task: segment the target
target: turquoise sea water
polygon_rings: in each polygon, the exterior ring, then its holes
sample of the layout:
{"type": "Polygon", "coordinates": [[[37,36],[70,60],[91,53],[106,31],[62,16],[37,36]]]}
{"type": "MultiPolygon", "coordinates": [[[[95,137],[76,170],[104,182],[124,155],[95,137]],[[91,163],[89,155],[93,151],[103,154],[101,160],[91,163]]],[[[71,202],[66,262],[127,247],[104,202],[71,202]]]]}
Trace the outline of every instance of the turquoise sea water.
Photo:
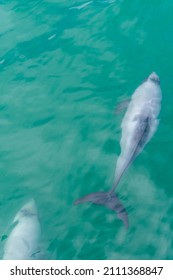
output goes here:
{"type": "Polygon", "coordinates": [[[7,1],[0,1],[0,234],[1,240],[0,244],[1,256],[10,225],[16,213],[31,196],[35,199],[39,213],[41,228],[40,246],[47,259],[173,259],[173,253],[173,88],[173,42],[172,1],[120,0],[111,1],[53,0],[7,1]],[[151,141],[129,169],[119,184],[117,191],[129,214],[130,226],[127,231],[114,213],[103,207],[87,204],[73,206],[74,200],[86,194],[101,190],[108,190],[112,184],[116,161],[120,152],[119,142],[121,135],[120,126],[123,114],[114,115],[116,105],[130,97],[135,89],[153,70],[160,76],[163,96],[159,128],[151,141]]]}

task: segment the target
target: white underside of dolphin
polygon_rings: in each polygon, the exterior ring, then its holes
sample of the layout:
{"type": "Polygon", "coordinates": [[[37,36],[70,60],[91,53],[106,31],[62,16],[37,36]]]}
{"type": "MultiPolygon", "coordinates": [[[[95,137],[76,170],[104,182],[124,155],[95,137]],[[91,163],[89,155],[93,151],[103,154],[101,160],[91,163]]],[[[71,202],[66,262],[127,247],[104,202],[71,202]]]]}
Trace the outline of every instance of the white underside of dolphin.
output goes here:
{"type": "Polygon", "coordinates": [[[40,224],[38,218],[36,206],[34,200],[31,200],[21,208],[15,217],[13,221],[14,225],[14,227],[6,241],[4,248],[4,252],[3,259],[6,260],[28,260],[33,259],[35,254],[37,254],[38,250],[38,245],[40,233],[40,224]]]}
{"type": "Polygon", "coordinates": [[[160,111],[161,103],[161,95],[160,82],[159,78],[155,72],[152,72],[149,76],[135,91],[132,96],[131,100],[121,124],[122,134],[120,143],[121,147],[121,153],[117,161],[115,173],[115,178],[113,186],[109,192],[97,192],[83,197],[75,201],[75,204],[79,204],[85,202],[91,202],[100,205],[104,205],[110,209],[116,212],[119,218],[123,221],[125,226],[128,227],[128,216],[127,212],[115,193],[115,190],[122,176],[132,162],[150,140],[157,128],[159,123],[158,116],[160,111]]]}

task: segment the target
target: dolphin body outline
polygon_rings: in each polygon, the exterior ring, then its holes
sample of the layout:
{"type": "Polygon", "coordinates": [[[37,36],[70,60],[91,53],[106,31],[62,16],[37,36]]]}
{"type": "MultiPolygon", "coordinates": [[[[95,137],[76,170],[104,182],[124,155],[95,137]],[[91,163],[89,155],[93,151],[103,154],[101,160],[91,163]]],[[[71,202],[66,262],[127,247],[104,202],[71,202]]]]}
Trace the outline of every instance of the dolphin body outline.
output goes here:
{"type": "Polygon", "coordinates": [[[80,204],[86,202],[91,202],[98,205],[104,205],[117,213],[118,218],[122,220],[127,229],[129,225],[128,218],[128,214],[122,203],[120,201],[115,191],[120,180],[124,173],[134,160],[140,153],[144,148],[145,146],[150,140],[157,129],[159,123],[158,116],[160,111],[162,95],[160,87],[160,80],[158,76],[155,72],[152,72],[134,92],[132,96],[126,112],[121,124],[122,133],[121,138],[120,144],[121,148],[121,152],[118,158],[115,171],[115,179],[112,188],[107,192],[95,192],[78,199],[74,203],[75,205],[80,204]]]}
{"type": "Polygon", "coordinates": [[[5,244],[4,248],[4,252],[3,259],[6,260],[31,260],[33,255],[37,252],[38,248],[38,244],[40,233],[40,225],[36,206],[35,201],[31,199],[19,210],[15,217],[13,221],[14,227],[11,232],[5,244]]]}

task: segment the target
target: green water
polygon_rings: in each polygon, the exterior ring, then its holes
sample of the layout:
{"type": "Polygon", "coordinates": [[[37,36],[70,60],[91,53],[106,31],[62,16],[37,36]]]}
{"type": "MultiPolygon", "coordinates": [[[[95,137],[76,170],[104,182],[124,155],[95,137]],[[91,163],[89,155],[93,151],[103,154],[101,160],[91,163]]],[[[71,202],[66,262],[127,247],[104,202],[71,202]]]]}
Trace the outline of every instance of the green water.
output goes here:
{"type": "Polygon", "coordinates": [[[54,0],[0,1],[0,232],[1,240],[0,244],[1,256],[4,244],[3,240],[17,211],[31,196],[35,199],[39,213],[41,228],[40,244],[46,259],[173,259],[173,133],[173,40],[172,1],[120,0],[110,1],[54,0]],[[117,191],[129,214],[130,227],[127,231],[114,213],[105,208],[87,204],[73,206],[74,200],[86,194],[96,191],[109,189],[113,180],[116,161],[120,152],[119,142],[121,135],[120,126],[123,114],[114,115],[115,105],[130,97],[135,89],[153,70],[160,76],[163,96],[159,127],[153,138],[133,164],[120,182],[117,191]]]}

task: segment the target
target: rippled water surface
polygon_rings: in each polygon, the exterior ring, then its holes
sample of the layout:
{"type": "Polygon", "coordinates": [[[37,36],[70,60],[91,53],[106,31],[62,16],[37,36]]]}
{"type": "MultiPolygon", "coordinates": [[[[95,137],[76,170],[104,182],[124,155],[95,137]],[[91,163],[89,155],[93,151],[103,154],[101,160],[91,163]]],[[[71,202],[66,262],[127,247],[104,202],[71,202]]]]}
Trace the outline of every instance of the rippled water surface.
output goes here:
{"type": "Polygon", "coordinates": [[[79,0],[36,0],[24,1],[6,0],[0,2],[0,235],[1,239],[0,248],[2,255],[5,239],[9,232],[10,225],[16,213],[29,198],[33,197],[37,205],[41,226],[40,246],[46,259],[173,259],[173,253],[173,121],[173,44],[172,1],[102,0],[87,1],[79,0]],[[117,190],[119,196],[129,213],[130,226],[127,231],[115,214],[106,208],[88,204],[73,206],[74,200],[86,194],[96,191],[109,189],[112,183],[116,161],[120,152],[119,144],[121,133],[120,126],[123,114],[115,115],[115,106],[130,97],[135,89],[152,71],[156,71],[160,77],[163,97],[159,128],[152,139],[122,179],[117,190]]]}

